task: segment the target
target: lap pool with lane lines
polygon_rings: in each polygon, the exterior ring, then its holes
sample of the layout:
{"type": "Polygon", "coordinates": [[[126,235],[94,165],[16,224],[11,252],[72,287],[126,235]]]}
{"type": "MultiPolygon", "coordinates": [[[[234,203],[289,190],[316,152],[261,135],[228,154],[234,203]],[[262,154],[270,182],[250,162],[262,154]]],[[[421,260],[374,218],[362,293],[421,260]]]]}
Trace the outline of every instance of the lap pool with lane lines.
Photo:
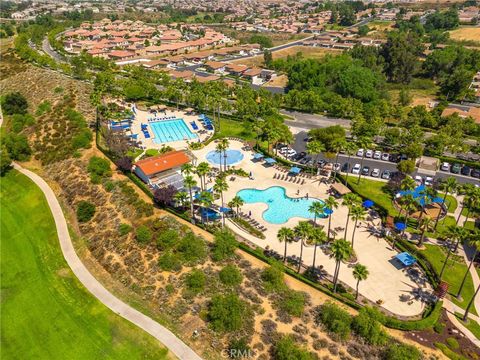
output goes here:
{"type": "MultiPolygon", "coordinates": [[[[246,203],[266,203],[269,207],[263,212],[262,216],[264,220],[272,224],[282,224],[287,222],[290,218],[297,217],[313,219],[315,215],[308,210],[312,203],[318,201],[323,203],[322,200],[314,198],[291,198],[286,195],[286,191],[284,187],[274,186],[264,190],[250,189],[245,189],[241,190],[236,194],[246,203]]],[[[319,217],[327,217],[327,215],[323,215],[319,217]]]]}
{"type": "Polygon", "coordinates": [[[190,140],[198,138],[197,134],[193,133],[188,127],[185,123],[183,119],[174,119],[172,120],[166,120],[155,122],[150,122],[149,125],[153,132],[155,137],[154,137],[153,141],[158,144],[177,141],[186,140],[190,140]]]}

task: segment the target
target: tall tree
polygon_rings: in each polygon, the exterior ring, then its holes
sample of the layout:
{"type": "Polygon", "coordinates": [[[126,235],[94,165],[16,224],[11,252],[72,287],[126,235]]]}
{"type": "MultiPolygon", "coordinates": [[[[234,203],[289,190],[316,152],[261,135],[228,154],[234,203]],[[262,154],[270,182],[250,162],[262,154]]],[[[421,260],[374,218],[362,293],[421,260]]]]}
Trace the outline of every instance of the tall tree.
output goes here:
{"type": "Polygon", "coordinates": [[[312,268],[315,269],[316,261],[316,257],[317,249],[318,245],[322,245],[326,243],[328,240],[327,236],[324,230],[318,227],[313,229],[309,237],[309,238],[314,245],[314,253],[312,265],[312,268]]]}
{"type": "Polygon", "coordinates": [[[344,195],[342,203],[342,205],[347,207],[348,209],[344,237],[345,241],[346,239],[348,229],[348,225],[351,211],[354,206],[360,204],[361,200],[361,199],[357,194],[351,193],[347,193],[349,194],[344,195]]]}
{"type": "Polygon", "coordinates": [[[354,241],[357,224],[359,220],[361,221],[365,220],[366,216],[366,211],[364,207],[360,205],[354,205],[351,210],[350,214],[351,218],[355,221],[352,236],[352,249],[354,246],[354,241]]]}
{"type": "Polygon", "coordinates": [[[469,263],[469,265],[462,279],[462,281],[456,296],[458,298],[460,298],[464,286],[469,273],[470,273],[471,268],[480,250],[480,230],[476,229],[475,229],[470,238],[468,242],[469,245],[474,248],[474,252],[469,263]]]}
{"type": "MultiPolygon", "coordinates": [[[[457,190],[458,184],[457,180],[453,177],[448,177],[446,180],[441,182],[440,185],[440,189],[444,191],[444,195],[442,201],[442,205],[446,207],[446,199],[449,193],[453,193],[457,190]]],[[[442,213],[440,210],[436,218],[434,228],[436,229],[440,218],[442,213]]]]}
{"type": "Polygon", "coordinates": [[[283,242],[284,244],[284,252],[283,261],[286,262],[287,256],[287,244],[293,242],[294,240],[295,234],[293,230],[289,228],[285,227],[281,227],[278,232],[277,234],[277,238],[279,242],[283,242]]]}
{"type": "Polygon", "coordinates": [[[294,229],[295,234],[299,237],[301,245],[300,252],[299,263],[297,271],[299,273],[301,269],[302,262],[303,256],[303,251],[304,243],[310,236],[314,228],[313,227],[308,221],[300,221],[296,227],[294,229]]]}
{"type": "Polygon", "coordinates": [[[316,201],[315,201],[309,206],[308,211],[314,215],[314,225],[316,228],[317,224],[317,217],[321,216],[324,213],[326,206],[324,202],[316,201]]]}
{"type": "Polygon", "coordinates": [[[329,215],[328,225],[328,229],[327,233],[328,241],[330,241],[331,225],[331,220],[333,212],[333,208],[334,209],[338,208],[338,203],[335,197],[331,196],[329,196],[325,201],[325,203],[328,209],[332,210],[332,211],[329,215]]]}
{"type": "MultiPolygon", "coordinates": [[[[213,187],[214,191],[221,196],[221,200],[222,208],[226,207],[225,206],[224,199],[224,195],[223,197],[224,192],[228,190],[228,184],[225,178],[223,177],[217,177],[215,181],[215,183],[213,187]]],[[[225,226],[225,214],[223,210],[223,208],[221,212],[222,216],[222,227],[225,226]]]]}
{"type": "Polygon", "coordinates": [[[335,264],[336,262],[335,269],[333,279],[334,285],[333,292],[336,292],[339,274],[341,263],[342,262],[350,258],[353,252],[351,245],[349,242],[343,239],[338,239],[332,242],[331,249],[331,253],[330,257],[335,259],[335,264]]]}
{"type": "Polygon", "coordinates": [[[197,183],[194,179],[192,175],[186,175],[184,179],[184,186],[188,189],[189,193],[190,201],[190,206],[191,216],[193,220],[195,220],[194,211],[193,197],[193,193],[192,189],[197,185],[197,183]]]}
{"type": "Polygon", "coordinates": [[[353,277],[357,280],[356,287],[356,292],[355,299],[358,299],[359,291],[359,285],[360,281],[366,280],[369,274],[369,272],[366,266],[361,264],[357,264],[354,266],[353,273],[353,277]]]}
{"type": "Polygon", "coordinates": [[[203,191],[206,190],[206,176],[209,172],[210,171],[210,167],[208,163],[206,162],[200,162],[197,166],[196,168],[196,172],[200,179],[201,184],[201,188],[203,191]]]}

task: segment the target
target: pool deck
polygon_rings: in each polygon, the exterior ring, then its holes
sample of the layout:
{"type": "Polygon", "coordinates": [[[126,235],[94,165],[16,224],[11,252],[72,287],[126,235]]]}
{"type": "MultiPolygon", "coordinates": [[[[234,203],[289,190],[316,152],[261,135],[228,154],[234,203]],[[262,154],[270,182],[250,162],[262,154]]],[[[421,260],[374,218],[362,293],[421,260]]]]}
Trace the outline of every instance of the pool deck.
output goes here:
{"type": "MultiPolygon", "coordinates": [[[[423,279],[414,279],[409,276],[407,270],[400,268],[394,258],[399,252],[391,250],[390,245],[382,238],[372,235],[368,230],[368,226],[381,227],[380,219],[369,217],[365,221],[359,222],[355,235],[355,242],[354,246],[359,263],[366,265],[370,274],[367,280],[361,282],[359,290],[362,295],[375,303],[378,299],[383,301],[382,307],[395,314],[402,316],[415,316],[421,314],[424,308],[424,303],[415,299],[405,300],[404,296],[411,295],[412,290],[417,289],[423,292],[431,292],[431,286],[423,279]]],[[[229,149],[236,149],[244,152],[244,159],[232,167],[244,169],[247,173],[252,172],[253,179],[234,176],[235,180],[231,181],[228,176],[229,190],[224,193],[224,200],[227,204],[240,190],[249,188],[264,189],[274,186],[283,186],[286,190],[286,195],[293,198],[307,196],[322,199],[327,199],[329,186],[321,182],[321,177],[313,179],[305,179],[305,184],[301,185],[283,180],[273,179],[274,174],[280,172],[272,167],[265,167],[262,161],[256,162],[252,161],[253,152],[242,150],[242,143],[237,141],[230,141],[229,149]]],[[[292,218],[283,224],[271,224],[262,219],[262,213],[267,209],[268,205],[264,203],[243,204],[241,211],[245,213],[251,212],[251,216],[268,229],[264,233],[266,238],[262,240],[243,231],[228,221],[228,226],[246,239],[263,248],[268,247],[282,254],[284,250],[284,244],[279,242],[276,237],[278,230],[282,227],[294,228],[303,218],[292,218]]],[[[333,210],[331,229],[337,232],[337,238],[343,237],[348,210],[339,201],[339,208],[333,210]]],[[[342,264],[340,272],[340,280],[355,288],[357,281],[353,278],[351,265],[342,264]]],[[[317,265],[322,265],[329,274],[333,274],[335,262],[318,249],[317,254],[317,265]]],[[[201,149],[193,152],[199,161],[204,161],[207,153],[215,148],[217,143],[213,142],[201,149]]],[[[305,245],[303,255],[304,264],[311,264],[313,260],[313,247],[305,245]]],[[[288,255],[300,255],[300,242],[288,244],[288,255]]],[[[351,241],[353,230],[353,222],[349,221],[347,239],[351,241]]],[[[328,219],[318,219],[316,223],[328,229],[328,219]]],[[[210,178],[207,184],[209,188],[213,185],[214,179],[210,178]]],[[[218,199],[216,204],[221,205],[218,199]]]]}
{"type": "Polygon", "coordinates": [[[151,127],[149,125],[148,130],[151,137],[147,139],[145,138],[141,129],[141,124],[150,124],[147,119],[155,116],[147,111],[139,110],[137,107],[135,117],[132,123],[131,130],[132,134],[138,134],[138,139],[141,143],[141,145],[147,149],[160,149],[165,146],[170,146],[175,149],[179,150],[188,148],[188,144],[192,142],[205,141],[213,135],[213,131],[208,131],[202,134],[192,128],[190,122],[195,121],[201,131],[203,127],[198,119],[198,114],[194,115],[185,113],[184,111],[172,109],[170,108],[166,110],[166,115],[161,112],[156,116],[161,118],[166,116],[168,117],[173,116],[177,119],[183,119],[188,129],[198,136],[198,139],[174,141],[163,143],[155,143],[154,139],[155,135],[151,127]]]}

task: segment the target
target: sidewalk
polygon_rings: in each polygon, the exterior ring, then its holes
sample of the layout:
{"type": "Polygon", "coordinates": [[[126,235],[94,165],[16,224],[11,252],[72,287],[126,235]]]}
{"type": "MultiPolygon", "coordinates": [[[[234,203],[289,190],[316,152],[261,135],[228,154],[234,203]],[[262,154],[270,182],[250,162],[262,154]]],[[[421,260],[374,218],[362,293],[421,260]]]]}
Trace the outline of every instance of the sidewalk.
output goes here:
{"type": "MultiPolygon", "coordinates": [[[[455,316],[455,312],[459,312],[463,313],[465,311],[459,308],[448,299],[443,299],[443,306],[449,319],[459,331],[460,331],[473,343],[480,348],[480,339],[476,338],[474,334],[467,329],[459,319],[455,316]]],[[[479,316],[468,316],[473,320],[480,321],[479,316]]]]}

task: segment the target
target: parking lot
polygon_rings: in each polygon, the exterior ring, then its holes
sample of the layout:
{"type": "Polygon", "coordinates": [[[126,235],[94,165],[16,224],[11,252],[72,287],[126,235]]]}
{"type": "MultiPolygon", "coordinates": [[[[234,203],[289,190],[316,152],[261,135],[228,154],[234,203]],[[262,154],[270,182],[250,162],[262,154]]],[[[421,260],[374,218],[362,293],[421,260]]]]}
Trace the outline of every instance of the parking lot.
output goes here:
{"type": "MultiPolygon", "coordinates": [[[[435,175],[429,174],[423,174],[417,170],[412,175],[413,177],[420,176],[424,179],[427,177],[433,177],[434,181],[452,176],[456,178],[459,183],[465,183],[480,184],[480,179],[460,174],[455,174],[449,171],[437,171],[435,175]]],[[[397,172],[397,163],[395,162],[378,159],[369,158],[365,157],[363,161],[363,166],[369,168],[369,173],[369,177],[374,169],[379,169],[380,176],[385,170],[392,172],[397,172]]],[[[348,158],[348,155],[340,154],[338,158],[338,163],[340,163],[344,170],[348,162],[349,169],[350,173],[355,164],[361,164],[361,157],[354,155],[348,158]]],[[[300,132],[295,135],[295,140],[291,147],[298,153],[305,152],[306,150],[306,143],[305,138],[308,136],[306,132],[300,132]]],[[[321,153],[318,158],[329,162],[334,162],[336,159],[327,158],[321,153]]],[[[313,161],[316,156],[311,156],[313,161]]]]}

